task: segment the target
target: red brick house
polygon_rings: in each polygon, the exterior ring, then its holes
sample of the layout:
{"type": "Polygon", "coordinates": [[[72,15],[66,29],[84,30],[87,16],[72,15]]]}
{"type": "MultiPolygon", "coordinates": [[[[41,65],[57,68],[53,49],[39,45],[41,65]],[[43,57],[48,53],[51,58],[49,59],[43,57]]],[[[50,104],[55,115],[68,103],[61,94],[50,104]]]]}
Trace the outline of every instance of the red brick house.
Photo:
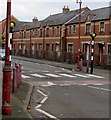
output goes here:
{"type": "MultiPolygon", "coordinates": [[[[63,61],[76,62],[77,54],[78,50],[77,46],[78,44],[79,22],[79,10],[76,10],[70,11],[68,7],[64,7],[62,13],[60,13],[48,16],[47,18],[41,21],[38,21],[37,18],[34,18],[32,23],[20,22],[16,22],[16,26],[13,30],[13,49],[14,54],[22,55],[39,58],[44,58],[52,60],[58,60],[63,61]]],[[[90,33],[93,32],[97,34],[95,41],[94,62],[94,63],[98,65],[102,65],[106,66],[108,63],[108,55],[111,54],[111,46],[110,33],[111,35],[110,28],[110,20],[109,7],[100,8],[100,9],[91,10],[87,7],[82,9],[81,16],[80,42],[81,46],[80,45],[82,53],[83,51],[84,57],[84,61],[90,60],[91,48],[91,40],[90,33]]]]}
{"type": "MultiPolygon", "coordinates": [[[[2,47],[4,47],[5,36],[6,32],[6,19],[2,19],[4,20],[0,21],[0,36],[2,43],[2,47]]],[[[11,21],[19,21],[16,17],[12,15],[11,17],[11,21]]]]}

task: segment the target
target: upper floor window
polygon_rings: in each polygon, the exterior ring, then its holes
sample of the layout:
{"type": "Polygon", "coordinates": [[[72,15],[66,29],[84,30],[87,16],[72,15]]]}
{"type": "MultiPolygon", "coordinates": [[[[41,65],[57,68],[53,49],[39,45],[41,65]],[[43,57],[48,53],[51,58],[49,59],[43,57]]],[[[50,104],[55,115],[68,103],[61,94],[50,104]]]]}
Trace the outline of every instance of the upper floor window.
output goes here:
{"type": "Polygon", "coordinates": [[[20,30],[19,34],[19,38],[22,38],[22,32],[20,30]]]}
{"type": "Polygon", "coordinates": [[[87,24],[86,25],[86,34],[90,34],[91,30],[91,24],[89,23],[87,24]]]}
{"type": "Polygon", "coordinates": [[[104,22],[101,22],[100,25],[100,33],[103,33],[104,31],[104,22]]]}
{"type": "Polygon", "coordinates": [[[46,36],[49,36],[49,28],[46,28],[46,36]]]}
{"type": "Polygon", "coordinates": [[[60,30],[59,29],[59,25],[57,28],[57,35],[59,35],[60,30]]]}
{"type": "Polygon", "coordinates": [[[35,36],[39,35],[38,34],[37,32],[38,32],[36,28],[35,31],[35,36]]]}
{"type": "Polygon", "coordinates": [[[40,37],[42,37],[42,29],[40,29],[40,37]]]}
{"type": "Polygon", "coordinates": [[[54,35],[54,27],[52,27],[52,35],[54,35]]]}
{"type": "Polygon", "coordinates": [[[76,25],[73,25],[73,33],[76,33],[76,25]]]}
{"type": "Polygon", "coordinates": [[[71,24],[69,27],[69,33],[71,33],[71,24]]]}
{"type": "Polygon", "coordinates": [[[24,31],[24,38],[26,38],[26,31],[24,31]]]}

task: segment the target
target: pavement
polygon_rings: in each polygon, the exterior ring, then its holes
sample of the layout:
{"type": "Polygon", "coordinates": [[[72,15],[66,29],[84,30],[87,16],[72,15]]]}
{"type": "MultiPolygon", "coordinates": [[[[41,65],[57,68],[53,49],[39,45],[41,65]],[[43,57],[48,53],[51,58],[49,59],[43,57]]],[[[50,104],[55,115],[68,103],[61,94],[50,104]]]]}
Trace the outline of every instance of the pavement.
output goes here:
{"type": "MultiPolygon", "coordinates": [[[[15,120],[19,118],[20,119],[26,118],[27,120],[27,118],[31,119],[32,117],[27,110],[27,106],[28,107],[32,91],[33,92],[34,87],[30,84],[23,81],[22,85],[18,88],[16,93],[11,93],[11,99],[12,111],[12,115],[1,115],[1,111],[2,99],[2,71],[1,73],[2,69],[2,64],[0,64],[0,70],[1,68],[0,73],[0,120],[1,120],[2,117],[2,120],[12,120],[13,117],[14,119],[15,120]]],[[[74,71],[75,70],[80,71],[76,68],[76,64],[69,64],[64,62],[64,63],[55,62],[53,61],[49,61],[42,59],[43,60],[33,58],[29,58],[17,56],[12,56],[12,60],[15,59],[19,59],[21,60],[33,62],[43,64],[47,64],[58,67],[62,67],[66,69],[69,69],[74,71]]],[[[105,75],[109,75],[109,70],[98,68],[94,68],[94,74],[102,75],[101,74],[101,73],[105,75]]],[[[86,72],[86,67],[83,67],[82,72],[86,72]]]]}
{"type": "Polygon", "coordinates": [[[17,87],[17,92],[13,93],[11,91],[11,98],[10,98],[12,109],[12,114],[10,115],[2,115],[2,64],[0,64],[0,70],[1,68],[0,73],[0,120],[13,120],[11,119],[15,120],[18,119],[16,120],[21,119],[25,119],[29,118],[27,119],[32,119],[32,117],[29,113],[27,109],[29,101],[30,101],[30,97],[33,90],[33,86],[30,84],[23,81],[21,85],[20,85],[18,89],[17,87]]]}
{"type": "Polygon", "coordinates": [[[2,98],[1,100],[2,96],[2,63],[0,63],[0,120],[1,120],[2,116],[1,108],[2,106],[2,98]]]}

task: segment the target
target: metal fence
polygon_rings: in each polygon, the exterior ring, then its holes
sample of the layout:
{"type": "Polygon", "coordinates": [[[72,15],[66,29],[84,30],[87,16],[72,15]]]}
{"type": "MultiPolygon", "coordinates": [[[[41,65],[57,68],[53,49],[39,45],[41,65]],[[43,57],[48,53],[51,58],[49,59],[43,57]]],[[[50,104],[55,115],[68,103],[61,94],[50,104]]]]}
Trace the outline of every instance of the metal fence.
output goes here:
{"type": "MultiPolygon", "coordinates": [[[[44,50],[43,52],[43,50],[39,51],[35,50],[30,51],[29,49],[23,50],[21,50],[13,49],[13,55],[16,55],[28,57],[40,59],[44,59],[54,61],[62,62],[73,63],[77,63],[77,53],[63,52],[52,51],[48,51],[44,50]]],[[[110,62],[110,66],[111,64],[111,59],[110,61],[111,55],[110,56],[108,55],[109,56],[105,55],[101,55],[101,56],[98,54],[94,54],[94,63],[95,65],[108,66],[110,62]]],[[[83,63],[85,65],[87,65],[86,54],[83,54],[84,58],[83,63]]],[[[90,62],[90,54],[89,56],[89,64],[90,62]]]]}

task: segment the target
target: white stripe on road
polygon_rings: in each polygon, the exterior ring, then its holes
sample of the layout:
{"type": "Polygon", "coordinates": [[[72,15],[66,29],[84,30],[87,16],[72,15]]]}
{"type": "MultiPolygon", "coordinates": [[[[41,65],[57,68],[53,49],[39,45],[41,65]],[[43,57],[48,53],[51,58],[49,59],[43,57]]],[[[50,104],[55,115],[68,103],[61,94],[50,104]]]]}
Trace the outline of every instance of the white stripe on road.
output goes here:
{"type": "Polygon", "coordinates": [[[86,74],[87,76],[99,78],[105,78],[102,76],[92,75],[90,74],[86,74]]]}
{"type": "Polygon", "coordinates": [[[77,76],[73,76],[68,74],[59,74],[63,76],[73,78],[71,77],[75,77],[77,76]]]}
{"type": "Polygon", "coordinates": [[[22,78],[32,78],[30,76],[22,75],[22,78]]]}
{"type": "Polygon", "coordinates": [[[40,109],[36,109],[37,111],[47,116],[52,119],[59,120],[58,118],[44,111],[40,109]]]}
{"type": "Polygon", "coordinates": [[[61,76],[53,74],[44,74],[51,77],[61,77],[61,76]]]}
{"type": "Polygon", "coordinates": [[[37,92],[38,92],[44,96],[46,97],[47,95],[42,92],[43,91],[37,90],[37,92]]]}
{"type": "Polygon", "coordinates": [[[103,88],[96,87],[92,86],[88,86],[88,87],[96,89],[105,91],[110,92],[111,92],[111,90],[103,88]]]}
{"type": "Polygon", "coordinates": [[[48,98],[48,96],[47,96],[40,102],[41,104],[45,103],[45,102],[48,98]]]}
{"type": "Polygon", "coordinates": [[[79,74],[73,74],[80,77],[89,78],[89,76],[87,76],[79,74]]]}
{"type": "Polygon", "coordinates": [[[32,76],[41,78],[45,77],[47,77],[39,74],[38,74],[31,74],[32,76]]]}

